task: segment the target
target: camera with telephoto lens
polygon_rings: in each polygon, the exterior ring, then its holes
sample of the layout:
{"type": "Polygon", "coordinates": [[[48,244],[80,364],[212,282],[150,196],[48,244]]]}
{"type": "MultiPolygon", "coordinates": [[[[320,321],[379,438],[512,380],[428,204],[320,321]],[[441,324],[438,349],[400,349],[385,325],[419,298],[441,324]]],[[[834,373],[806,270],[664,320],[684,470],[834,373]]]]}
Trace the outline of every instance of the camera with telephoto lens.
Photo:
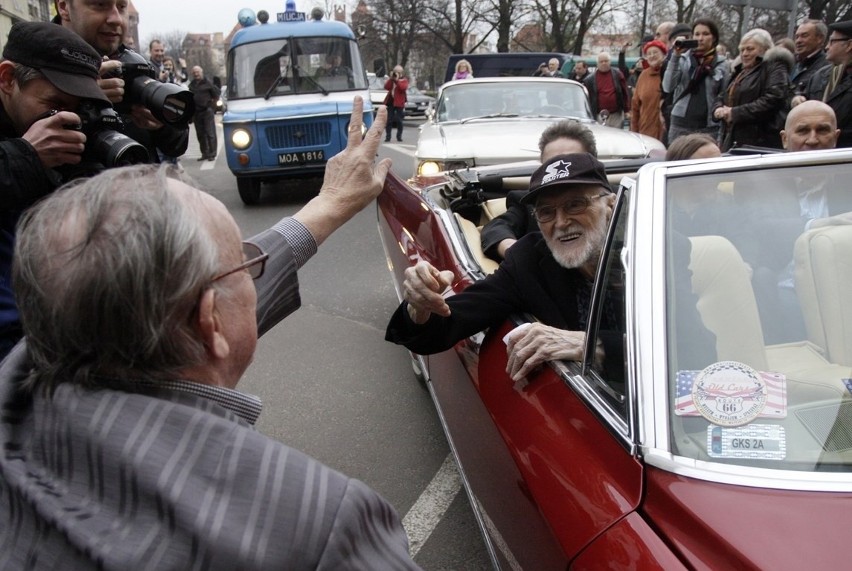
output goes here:
{"type": "Polygon", "coordinates": [[[699,44],[698,40],[692,39],[677,39],[674,43],[674,48],[682,50],[687,50],[697,48],[699,44]]]}
{"type": "Polygon", "coordinates": [[[144,57],[132,50],[124,48],[119,53],[117,60],[121,63],[121,71],[115,76],[124,78],[125,84],[125,93],[122,101],[115,105],[115,109],[122,114],[130,113],[132,104],[140,104],[149,109],[155,118],[161,122],[172,126],[185,127],[192,120],[195,108],[193,94],[185,87],[171,83],[160,82],[155,69],[144,57]]]}
{"type": "Polygon", "coordinates": [[[65,181],[83,177],[93,176],[105,169],[152,162],[152,158],[145,147],[123,133],[124,124],[117,112],[111,107],[98,104],[90,100],[83,100],[75,111],[80,118],[80,125],[66,125],[66,129],[81,130],[86,136],[86,142],[81,162],[74,165],[70,164],[62,165],[56,169],[65,181]]]}

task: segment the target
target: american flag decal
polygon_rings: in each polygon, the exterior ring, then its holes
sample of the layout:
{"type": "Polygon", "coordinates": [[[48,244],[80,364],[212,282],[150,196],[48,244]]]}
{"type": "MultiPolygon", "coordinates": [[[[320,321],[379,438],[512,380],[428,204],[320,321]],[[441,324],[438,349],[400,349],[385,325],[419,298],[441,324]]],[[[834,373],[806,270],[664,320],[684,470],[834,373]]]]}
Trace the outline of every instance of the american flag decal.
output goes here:
{"type": "MultiPolygon", "coordinates": [[[[764,408],[758,416],[760,418],[786,418],[787,414],[786,379],[784,374],[760,371],[759,375],[766,385],[767,391],[767,400],[764,408]]],[[[680,416],[701,416],[694,404],[692,394],[693,385],[696,377],[701,371],[697,370],[687,370],[677,372],[677,379],[675,405],[675,415],[680,416]]]]}

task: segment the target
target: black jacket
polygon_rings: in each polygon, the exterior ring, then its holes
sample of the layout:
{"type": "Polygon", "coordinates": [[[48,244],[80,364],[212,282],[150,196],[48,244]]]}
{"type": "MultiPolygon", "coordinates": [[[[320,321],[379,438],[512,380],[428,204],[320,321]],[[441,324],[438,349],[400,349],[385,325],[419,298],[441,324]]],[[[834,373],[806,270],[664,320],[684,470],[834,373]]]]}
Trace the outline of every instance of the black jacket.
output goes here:
{"type": "Polygon", "coordinates": [[[790,93],[788,77],[794,63],[792,54],[784,48],[773,48],[767,51],[762,61],[750,70],[744,70],[740,64],[736,66],[731,76],[717,97],[713,110],[722,106],[731,106],[731,123],[722,122],[722,150],[726,151],[734,146],[751,145],[781,149],[780,130],[784,129],[784,124],[789,107],[790,93]],[[735,85],[733,93],[729,93],[730,85],[735,85]]]}
{"type": "Polygon", "coordinates": [[[852,147],[852,65],[847,66],[843,77],[828,98],[824,98],[824,93],[834,66],[829,65],[817,71],[809,82],[806,92],[807,99],[825,101],[835,112],[838,127],[841,132],[836,147],[852,147]]]}
{"type": "Polygon", "coordinates": [[[195,106],[196,114],[200,114],[210,110],[215,110],[216,102],[220,95],[218,88],[204,76],[201,80],[193,79],[188,86],[189,90],[193,93],[195,106]]]}
{"type": "Polygon", "coordinates": [[[794,94],[803,95],[806,93],[807,85],[811,77],[823,67],[832,65],[827,61],[825,51],[821,50],[802,61],[796,63],[790,74],[790,80],[794,94]]]}
{"type": "Polygon", "coordinates": [[[518,239],[529,233],[539,231],[539,226],[529,206],[521,204],[522,197],[528,194],[529,190],[517,190],[508,192],[506,199],[506,211],[484,225],[481,231],[481,244],[484,254],[490,258],[499,261],[503,260],[497,252],[497,246],[503,239],[518,239]]]}

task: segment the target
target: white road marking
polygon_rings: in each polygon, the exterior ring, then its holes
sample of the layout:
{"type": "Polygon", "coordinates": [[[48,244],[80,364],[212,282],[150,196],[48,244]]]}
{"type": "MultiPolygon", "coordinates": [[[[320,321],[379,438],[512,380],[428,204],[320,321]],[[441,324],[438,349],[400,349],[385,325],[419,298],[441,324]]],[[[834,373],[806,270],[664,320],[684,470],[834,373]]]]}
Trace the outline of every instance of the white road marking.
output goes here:
{"type": "MultiPolygon", "coordinates": [[[[221,154],[223,147],[223,129],[221,123],[218,121],[216,121],[217,141],[217,160],[221,154]]],[[[216,161],[205,161],[200,168],[200,170],[210,170],[215,167],[216,161]]]]}
{"type": "Polygon", "coordinates": [[[462,487],[461,478],[459,474],[452,454],[448,454],[442,465],[432,480],[403,519],[403,525],[408,535],[410,546],[410,554],[412,558],[419,552],[441,520],[452,502],[462,487]]]}

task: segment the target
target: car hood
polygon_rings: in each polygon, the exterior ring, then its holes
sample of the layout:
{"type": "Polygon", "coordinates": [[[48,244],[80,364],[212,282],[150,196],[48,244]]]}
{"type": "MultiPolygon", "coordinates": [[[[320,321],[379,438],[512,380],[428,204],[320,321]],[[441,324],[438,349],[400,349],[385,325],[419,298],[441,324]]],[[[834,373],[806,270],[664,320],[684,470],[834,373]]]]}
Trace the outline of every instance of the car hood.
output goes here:
{"type": "MultiPolygon", "coordinates": [[[[546,127],[559,119],[539,119],[521,117],[517,118],[494,120],[476,120],[465,123],[447,123],[439,124],[428,122],[422,126],[416,153],[417,159],[433,159],[446,160],[475,158],[476,165],[497,164],[539,158],[538,142],[542,132],[546,127]]],[[[595,136],[599,158],[605,159],[646,157],[653,150],[665,151],[665,147],[656,139],[628,131],[608,127],[592,122],[583,122],[595,136]]]]}

